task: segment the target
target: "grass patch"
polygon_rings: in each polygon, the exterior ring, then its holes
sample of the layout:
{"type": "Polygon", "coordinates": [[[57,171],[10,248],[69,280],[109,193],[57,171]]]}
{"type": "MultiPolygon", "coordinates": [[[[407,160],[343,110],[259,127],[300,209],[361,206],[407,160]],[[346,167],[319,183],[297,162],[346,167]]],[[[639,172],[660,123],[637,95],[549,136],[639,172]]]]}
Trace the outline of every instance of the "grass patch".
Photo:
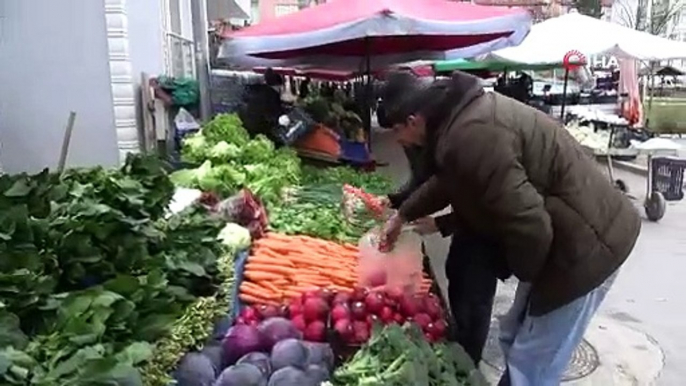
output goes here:
{"type": "MultiPolygon", "coordinates": [[[[649,125],[651,131],[664,134],[686,134],[686,98],[653,98],[652,107],[650,113],[648,113],[649,125]]],[[[647,104],[643,107],[647,110],[647,104]]]]}

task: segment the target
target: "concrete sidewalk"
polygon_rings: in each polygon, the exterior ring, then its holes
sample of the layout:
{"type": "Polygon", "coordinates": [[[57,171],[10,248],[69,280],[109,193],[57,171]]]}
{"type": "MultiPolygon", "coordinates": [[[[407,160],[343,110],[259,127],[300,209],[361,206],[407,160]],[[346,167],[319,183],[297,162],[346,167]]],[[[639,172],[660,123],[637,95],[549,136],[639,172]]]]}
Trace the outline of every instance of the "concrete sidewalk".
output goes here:
{"type": "MultiPolygon", "coordinates": [[[[673,260],[686,243],[686,230],[678,231],[686,227],[686,222],[679,223],[676,218],[686,213],[686,205],[675,203],[669,205],[664,219],[658,224],[645,222],[641,237],[633,253],[585,335],[587,344],[582,344],[572,361],[568,375],[581,377],[563,384],[576,386],[683,385],[686,375],[686,339],[686,312],[677,312],[677,318],[673,318],[662,307],[658,314],[649,300],[639,297],[643,293],[648,292],[656,297],[666,299],[670,293],[684,293],[686,289],[686,260],[673,260]],[[663,370],[666,356],[674,359],[667,368],[663,370]],[[679,342],[668,342],[670,336],[679,342]],[[668,346],[664,354],[660,346],[668,346]],[[654,335],[657,340],[650,337],[645,331],[654,335]],[[656,254],[655,249],[656,244],[660,246],[656,254]],[[651,324],[644,323],[647,318],[651,324]],[[672,278],[670,274],[679,276],[672,278]]],[[[493,346],[497,333],[497,316],[505,312],[513,299],[516,281],[509,281],[499,285],[490,337],[481,367],[488,380],[496,384],[502,367],[502,357],[498,348],[493,346]]],[[[408,176],[408,170],[404,154],[388,133],[378,133],[372,140],[375,155],[378,161],[390,163],[388,167],[381,170],[401,184],[408,176]]],[[[427,238],[425,242],[440,284],[445,294],[447,283],[443,270],[450,240],[433,236],[427,238]]],[[[642,202],[645,189],[645,178],[639,174],[630,173],[622,168],[616,171],[617,177],[626,181],[638,207],[642,202]]],[[[679,297],[678,306],[686,306],[686,297],[679,297]]],[[[603,165],[598,165],[603,171],[607,168],[603,165]]]]}

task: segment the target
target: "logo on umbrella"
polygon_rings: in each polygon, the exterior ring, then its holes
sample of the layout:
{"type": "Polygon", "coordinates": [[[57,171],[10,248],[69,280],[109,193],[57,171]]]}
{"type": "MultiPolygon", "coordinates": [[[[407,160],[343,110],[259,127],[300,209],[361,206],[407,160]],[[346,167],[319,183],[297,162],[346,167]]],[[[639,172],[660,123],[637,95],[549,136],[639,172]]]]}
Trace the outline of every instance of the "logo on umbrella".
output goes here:
{"type": "Polygon", "coordinates": [[[584,54],[577,50],[572,50],[567,52],[564,56],[562,64],[564,69],[569,70],[573,70],[579,68],[587,63],[587,59],[584,54]]]}

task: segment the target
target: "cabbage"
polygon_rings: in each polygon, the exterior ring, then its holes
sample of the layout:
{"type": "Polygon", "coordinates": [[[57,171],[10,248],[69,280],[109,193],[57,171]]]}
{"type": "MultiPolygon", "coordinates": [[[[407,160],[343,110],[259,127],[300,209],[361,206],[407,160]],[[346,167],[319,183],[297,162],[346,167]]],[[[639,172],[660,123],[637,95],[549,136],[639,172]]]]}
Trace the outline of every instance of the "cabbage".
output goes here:
{"type": "Polygon", "coordinates": [[[277,343],[286,339],[302,339],[302,333],[295,327],[291,321],[281,317],[274,317],[263,321],[259,324],[258,329],[262,337],[263,337],[266,349],[270,350],[277,343]]]}
{"type": "Polygon", "coordinates": [[[189,353],[184,356],[174,374],[177,386],[212,386],[215,380],[215,369],[209,358],[199,353],[189,353]]]}
{"type": "Polygon", "coordinates": [[[326,381],[330,379],[330,373],[328,369],[322,366],[312,364],[307,367],[306,372],[307,377],[313,382],[318,385],[319,384],[326,381]]]}
{"type": "Polygon", "coordinates": [[[266,378],[257,367],[246,363],[242,363],[228,368],[222,372],[214,385],[217,386],[266,386],[267,382],[266,378]]]}
{"type": "Polygon", "coordinates": [[[237,361],[237,364],[245,363],[250,364],[256,367],[261,371],[264,376],[268,376],[272,373],[271,368],[270,358],[267,354],[260,352],[254,352],[245,355],[237,361]]]}
{"type": "Polygon", "coordinates": [[[229,330],[222,343],[226,360],[225,364],[234,364],[238,359],[247,354],[252,352],[265,350],[264,340],[261,333],[256,327],[245,325],[235,325],[229,330]]]}
{"type": "Polygon", "coordinates": [[[296,368],[292,367],[286,367],[279,370],[275,371],[272,375],[269,380],[268,386],[318,386],[318,384],[314,382],[307,377],[306,373],[296,368]]]}
{"type": "Polygon", "coordinates": [[[270,362],[273,370],[276,370],[290,366],[301,369],[305,368],[307,364],[308,352],[307,350],[300,340],[294,339],[286,339],[278,342],[272,349],[270,362]]]}
{"type": "Polygon", "coordinates": [[[209,359],[213,366],[216,375],[219,375],[225,367],[224,364],[224,353],[221,344],[217,343],[211,343],[202,348],[200,353],[209,359]]]}
{"type": "Polygon", "coordinates": [[[227,223],[219,233],[218,238],[224,245],[228,246],[231,250],[236,251],[246,249],[251,246],[251,236],[249,230],[235,223],[227,223]]]}
{"type": "Polygon", "coordinates": [[[257,163],[266,162],[274,156],[275,148],[274,143],[263,135],[257,135],[255,138],[242,147],[241,161],[244,163],[257,163]]]}
{"type": "Polygon", "coordinates": [[[303,342],[304,346],[308,351],[308,365],[316,365],[324,367],[330,371],[333,369],[334,361],[334,354],[332,349],[330,345],[326,343],[312,342],[303,342]]]}

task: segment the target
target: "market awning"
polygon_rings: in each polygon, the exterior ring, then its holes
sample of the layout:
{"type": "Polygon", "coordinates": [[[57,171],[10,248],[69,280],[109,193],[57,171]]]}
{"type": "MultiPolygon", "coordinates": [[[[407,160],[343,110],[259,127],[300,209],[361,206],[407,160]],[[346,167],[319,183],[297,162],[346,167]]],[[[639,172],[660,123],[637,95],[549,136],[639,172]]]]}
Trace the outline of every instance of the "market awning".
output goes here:
{"type": "MultiPolygon", "coordinates": [[[[277,74],[288,76],[294,76],[309,77],[313,79],[342,82],[350,80],[356,77],[356,73],[349,71],[341,71],[322,69],[306,69],[284,68],[280,68],[272,68],[277,74]]],[[[253,71],[261,74],[266,73],[267,67],[255,67],[253,71]]]]}
{"type": "Polygon", "coordinates": [[[450,72],[457,70],[464,71],[480,71],[482,70],[500,72],[498,71],[536,71],[553,69],[564,67],[562,62],[547,64],[537,64],[519,63],[494,59],[481,61],[464,59],[457,59],[453,60],[439,61],[434,62],[433,66],[435,73],[450,72]]]}
{"type": "MultiPolygon", "coordinates": [[[[481,50],[492,50],[518,44],[526,35],[530,27],[531,19],[526,10],[513,8],[481,6],[463,2],[451,2],[442,0],[333,0],[332,1],[225,35],[226,40],[220,52],[220,58],[229,59],[244,56],[282,60],[312,56],[361,57],[397,56],[409,53],[443,53],[449,50],[477,47],[481,50]]],[[[472,56],[482,52],[463,52],[472,56]]]]}
{"type": "Polygon", "coordinates": [[[604,54],[613,55],[619,58],[623,58],[643,60],[664,60],[680,58],[686,58],[686,43],[668,39],[583,15],[576,12],[572,12],[561,16],[546,20],[533,26],[530,33],[519,46],[502,49],[492,53],[489,57],[512,62],[531,64],[556,64],[564,60],[565,56],[572,52],[577,52],[584,55],[590,60],[592,56],[604,54]]]}

